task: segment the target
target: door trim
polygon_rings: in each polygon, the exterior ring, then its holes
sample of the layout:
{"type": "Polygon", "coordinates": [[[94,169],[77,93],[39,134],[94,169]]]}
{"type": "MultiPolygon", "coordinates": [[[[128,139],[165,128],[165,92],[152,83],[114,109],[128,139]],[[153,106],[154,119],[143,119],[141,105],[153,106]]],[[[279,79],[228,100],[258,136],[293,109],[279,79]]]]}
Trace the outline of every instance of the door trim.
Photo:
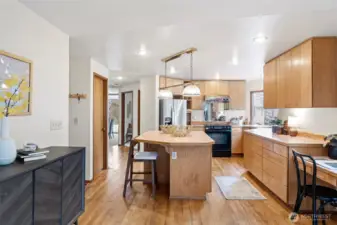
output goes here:
{"type": "MultiPolygon", "coordinates": [[[[133,91],[128,91],[124,92],[121,92],[121,135],[121,145],[123,146],[125,143],[125,94],[131,93],[132,95],[132,104],[133,104],[134,99],[133,98],[133,91]]],[[[132,128],[133,126],[133,119],[134,121],[133,115],[132,116],[132,128]]],[[[133,114],[133,110],[134,110],[132,105],[132,114],[133,114]]]]}
{"type": "Polygon", "coordinates": [[[141,93],[139,89],[138,92],[138,103],[137,101],[138,105],[137,103],[138,113],[138,122],[137,120],[138,124],[138,137],[140,134],[140,115],[141,111],[140,113],[141,108],[139,107],[141,107],[140,102],[140,95],[141,93]]]}
{"type": "MultiPolygon", "coordinates": [[[[94,72],[93,75],[93,79],[95,79],[95,77],[101,79],[103,82],[103,123],[105,127],[103,128],[106,129],[102,132],[104,133],[103,138],[104,138],[103,143],[103,170],[105,170],[107,169],[108,159],[107,154],[108,156],[108,133],[107,129],[108,123],[108,78],[105,77],[94,72]]],[[[95,165],[95,159],[94,161],[95,154],[93,152],[93,170],[94,172],[95,165]]],[[[95,140],[94,138],[95,134],[93,131],[93,141],[95,140]]],[[[93,96],[93,106],[95,101],[94,97],[93,96]]],[[[93,117],[93,122],[92,127],[94,127],[94,119],[93,117]]],[[[94,81],[93,83],[93,94],[94,92],[94,81]]],[[[95,176],[93,172],[93,178],[95,178],[95,176]]],[[[96,108],[93,108],[93,113],[95,109],[96,108]]],[[[93,144],[93,149],[94,147],[94,142],[93,144]]]]}

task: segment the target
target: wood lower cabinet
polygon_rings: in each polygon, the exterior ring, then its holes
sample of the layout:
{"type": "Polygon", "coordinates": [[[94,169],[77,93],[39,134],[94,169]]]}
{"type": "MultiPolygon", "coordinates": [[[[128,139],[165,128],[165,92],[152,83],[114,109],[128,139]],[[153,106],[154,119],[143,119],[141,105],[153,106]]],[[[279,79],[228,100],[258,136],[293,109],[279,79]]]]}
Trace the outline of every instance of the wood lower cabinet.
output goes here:
{"type": "MultiPolygon", "coordinates": [[[[292,148],[296,151],[314,156],[325,156],[327,153],[323,147],[304,145],[304,147],[283,145],[268,138],[263,137],[244,132],[243,136],[244,150],[244,165],[248,171],[258,179],[272,192],[279,198],[291,207],[294,205],[297,193],[297,180],[295,167],[292,154],[292,148]]],[[[311,201],[309,197],[302,202],[301,210],[311,210],[311,201]]],[[[317,182],[321,184],[323,182],[319,181],[317,182]]],[[[326,183],[322,185],[330,185],[326,183]]]]}
{"type": "Polygon", "coordinates": [[[243,128],[232,128],[232,144],[231,149],[233,154],[241,154],[243,153],[243,149],[242,145],[243,143],[243,139],[242,134],[243,136],[242,129],[243,128]]]}
{"type": "Polygon", "coordinates": [[[264,71],[264,89],[265,95],[264,108],[301,108],[324,107],[337,107],[337,81],[336,77],[337,65],[337,37],[317,37],[306,41],[291,49],[274,59],[265,64],[264,71]]]}
{"type": "Polygon", "coordinates": [[[257,136],[244,133],[244,160],[247,171],[248,170],[276,195],[285,202],[288,202],[288,194],[287,196],[288,188],[288,169],[287,171],[288,163],[288,157],[274,152],[274,147],[275,143],[269,141],[257,136]]]}

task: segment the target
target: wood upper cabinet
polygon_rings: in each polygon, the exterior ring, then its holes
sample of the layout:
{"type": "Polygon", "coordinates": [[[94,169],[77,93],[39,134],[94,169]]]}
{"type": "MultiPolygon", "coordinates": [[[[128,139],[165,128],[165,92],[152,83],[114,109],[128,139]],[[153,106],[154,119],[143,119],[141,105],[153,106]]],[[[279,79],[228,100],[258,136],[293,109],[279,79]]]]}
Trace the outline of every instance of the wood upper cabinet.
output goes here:
{"type": "Polygon", "coordinates": [[[246,82],[244,81],[229,81],[229,90],[228,95],[229,95],[231,99],[230,104],[230,108],[232,109],[236,109],[241,110],[245,109],[246,103],[245,98],[246,100],[246,82]]]}
{"type": "Polygon", "coordinates": [[[264,88],[265,108],[300,108],[323,107],[337,107],[337,37],[323,37],[321,38],[313,38],[304,42],[279,56],[266,64],[264,70],[264,88]]]}
{"type": "Polygon", "coordinates": [[[203,110],[203,105],[205,97],[204,95],[205,91],[205,82],[203,81],[195,81],[194,84],[199,87],[201,94],[200,96],[192,97],[191,102],[191,109],[194,110],[203,110]]]}
{"type": "Polygon", "coordinates": [[[203,82],[205,83],[205,95],[214,95],[214,96],[218,95],[218,82],[220,81],[207,81],[203,82]]]}
{"type": "Polygon", "coordinates": [[[218,81],[217,90],[217,95],[224,96],[229,95],[229,83],[230,85],[231,81],[218,81]]]}
{"type": "Polygon", "coordinates": [[[273,60],[271,61],[265,65],[264,70],[264,108],[277,108],[277,66],[278,60],[273,60]]]}
{"type": "MultiPolygon", "coordinates": [[[[175,87],[171,87],[170,86],[179,85],[184,83],[184,80],[181,79],[169,78],[167,76],[166,81],[166,87],[170,87],[171,88],[166,88],[170,90],[171,90],[174,95],[181,95],[184,87],[182,86],[175,87]]],[[[165,77],[163,76],[161,76],[159,80],[159,86],[160,88],[164,88],[165,86],[165,77]]]]}

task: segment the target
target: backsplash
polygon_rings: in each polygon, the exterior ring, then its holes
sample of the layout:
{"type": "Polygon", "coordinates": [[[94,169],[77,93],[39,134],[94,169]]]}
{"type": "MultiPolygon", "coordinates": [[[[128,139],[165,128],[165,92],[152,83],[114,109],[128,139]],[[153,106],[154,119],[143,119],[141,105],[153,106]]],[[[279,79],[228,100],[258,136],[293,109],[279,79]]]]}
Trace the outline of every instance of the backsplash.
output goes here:
{"type": "Polygon", "coordinates": [[[279,113],[278,117],[283,120],[288,119],[288,116],[294,116],[298,117],[299,121],[298,120],[300,129],[319,134],[325,135],[333,133],[337,133],[337,121],[336,117],[337,113],[337,108],[303,108],[299,109],[279,109],[279,113]]]}
{"type": "MultiPolygon", "coordinates": [[[[222,112],[225,117],[226,117],[226,121],[228,121],[233,117],[238,117],[242,116],[245,117],[245,110],[225,110],[223,111],[222,112]]],[[[204,111],[202,110],[192,110],[192,115],[191,113],[192,121],[204,121],[204,111]]]]}

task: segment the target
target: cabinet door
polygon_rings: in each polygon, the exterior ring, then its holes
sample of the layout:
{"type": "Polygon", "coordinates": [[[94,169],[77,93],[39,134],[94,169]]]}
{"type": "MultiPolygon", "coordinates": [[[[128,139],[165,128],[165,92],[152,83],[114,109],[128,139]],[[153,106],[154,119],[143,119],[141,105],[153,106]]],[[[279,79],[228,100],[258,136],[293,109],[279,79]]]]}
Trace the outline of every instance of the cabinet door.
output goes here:
{"type": "Polygon", "coordinates": [[[233,128],[232,133],[232,153],[236,154],[241,153],[243,153],[242,146],[242,129],[240,128],[236,129],[238,130],[233,130],[236,128],[233,128]]]}
{"type": "Polygon", "coordinates": [[[264,65],[264,108],[277,108],[277,62],[279,62],[275,59],[264,65]]]}
{"type": "Polygon", "coordinates": [[[46,225],[44,224],[53,225],[59,225],[61,220],[61,199],[62,173],[61,175],[62,161],[57,161],[53,163],[45,166],[35,171],[35,212],[34,216],[35,220],[35,225],[46,225]]]}
{"type": "Polygon", "coordinates": [[[205,81],[205,95],[214,96],[215,96],[219,93],[217,93],[218,89],[218,81],[205,81]]]}
{"type": "Polygon", "coordinates": [[[199,96],[197,97],[192,97],[191,105],[191,109],[194,110],[203,110],[204,96],[199,96]]]}
{"type": "Polygon", "coordinates": [[[230,95],[229,94],[229,82],[227,81],[218,81],[218,86],[217,95],[224,96],[230,95]]]}
{"type": "Polygon", "coordinates": [[[245,109],[246,100],[245,102],[246,96],[246,85],[245,81],[230,81],[229,84],[229,94],[231,99],[230,103],[231,109],[241,109],[239,110],[245,109]]]}
{"type": "Polygon", "coordinates": [[[159,83],[159,88],[164,88],[165,86],[165,77],[164,76],[160,76],[159,83]]]}
{"type": "MultiPolygon", "coordinates": [[[[173,87],[171,89],[172,93],[175,95],[182,95],[183,87],[183,85],[175,87],[173,87]]],[[[184,83],[184,81],[179,79],[171,79],[170,82],[171,85],[179,85],[184,83]]]]}
{"type": "Polygon", "coordinates": [[[286,96],[286,108],[307,108],[312,107],[312,80],[311,71],[310,67],[311,63],[309,62],[304,63],[310,53],[310,49],[307,47],[312,48],[306,43],[296,47],[291,50],[291,73],[287,76],[286,85],[287,89],[286,96]]]}
{"type": "Polygon", "coordinates": [[[277,58],[278,75],[277,78],[277,108],[286,108],[287,100],[287,95],[288,89],[287,84],[291,78],[291,53],[290,51],[277,58]]]}
{"type": "Polygon", "coordinates": [[[74,220],[84,209],[84,150],[82,152],[75,154],[64,159],[63,164],[63,180],[62,203],[62,217],[63,219],[62,224],[64,225],[68,224],[74,220]]]}
{"type": "Polygon", "coordinates": [[[33,224],[33,219],[32,215],[33,209],[33,178],[32,171],[28,173],[24,174],[6,181],[0,183],[0,224],[7,225],[29,225],[33,224]]]}
{"type": "Polygon", "coordinates": [[[250,165],[251,160],[250,158],[251,154],[250,147],[252,143],[250,138],[251,136],[247,134],[244,134],[243,137],[243,145],[244,161],[244,165],[247,170],[250,170],[251,163],[250,165]]]}

